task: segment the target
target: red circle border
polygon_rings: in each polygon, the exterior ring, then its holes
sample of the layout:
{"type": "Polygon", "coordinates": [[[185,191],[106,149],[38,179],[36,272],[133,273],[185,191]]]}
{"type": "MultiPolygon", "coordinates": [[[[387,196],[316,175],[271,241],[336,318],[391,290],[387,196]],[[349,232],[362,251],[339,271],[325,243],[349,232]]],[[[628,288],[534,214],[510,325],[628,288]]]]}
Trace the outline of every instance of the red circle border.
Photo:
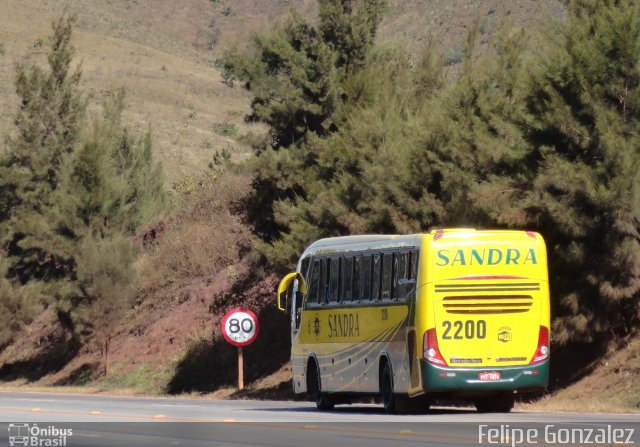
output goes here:
{"type": "Polygon", "coordinates": [[[259,325],[259,321],[255,313],[250,310],[241,308],[236,308],[227,312],[223,318],[221,325],[221,330],[222,334],[227,342],[234,346],[239,347],[246,346],[254,342],[257,337],[259,333],[260,326],[259,325]],[[227,320],[236,312],[242,312],[248,314],[254,320],[255,324],[255,331],[253,337],[244,342],[237,342],[229,337],[225,330],[227,320]]]}

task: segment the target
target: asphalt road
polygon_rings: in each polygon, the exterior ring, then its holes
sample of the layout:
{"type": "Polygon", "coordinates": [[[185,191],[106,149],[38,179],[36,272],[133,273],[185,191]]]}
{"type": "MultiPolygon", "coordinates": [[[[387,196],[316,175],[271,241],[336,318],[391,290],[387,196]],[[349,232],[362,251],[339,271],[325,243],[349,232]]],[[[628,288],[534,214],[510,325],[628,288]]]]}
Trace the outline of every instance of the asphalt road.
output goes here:
{"type": "Polygon", "coordinates": [[[623,443],[628,439],[640,445],[640,419],[639,415],[513,412],[509,414],[479,414],[473,410],[439,408],[423,415],[386,415],[380,405],[339,406],[332,412],[317,412],[313,403],[303,402],[250,401],[225,401],[165,398],[113,397],[107,396],[0,392],[0,446],[9,445],[12,439],[16,445],[115,446],[281,446],[327,447],[335,445],[371,447],[384,446],[465,446],[492,445],[505,446],[526,445],[518,441],[529,436],[529,445],[607,445],[623,443]]]}

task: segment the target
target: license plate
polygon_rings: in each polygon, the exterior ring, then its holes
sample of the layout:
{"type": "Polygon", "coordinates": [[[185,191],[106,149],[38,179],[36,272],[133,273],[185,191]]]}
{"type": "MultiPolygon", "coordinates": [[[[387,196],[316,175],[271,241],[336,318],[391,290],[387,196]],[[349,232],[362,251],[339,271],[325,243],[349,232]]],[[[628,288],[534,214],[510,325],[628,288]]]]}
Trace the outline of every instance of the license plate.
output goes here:
{"type": "Polygon", "coordinates": [[[483,372],[478,374],[478,379],[482,381],[493,381],[500,380],[501,378],[501,373],[499,372],[483,372]]]}

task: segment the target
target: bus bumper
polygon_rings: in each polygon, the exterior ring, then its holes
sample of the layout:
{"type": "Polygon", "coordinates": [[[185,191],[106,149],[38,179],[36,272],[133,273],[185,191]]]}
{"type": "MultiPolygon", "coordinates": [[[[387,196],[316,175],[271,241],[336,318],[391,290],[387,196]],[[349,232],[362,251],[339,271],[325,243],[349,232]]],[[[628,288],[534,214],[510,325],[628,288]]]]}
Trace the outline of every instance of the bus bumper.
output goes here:
{"type": "Polygon", "coordinates": [[[529,365],[502,367],[469,368],[461,367],[439,367],[421,359],[421,367],[423,387],[426,391],[447,391],[472,391],[505,391],[518,390],[522,392],[535,392],[544,390],[548,386],[549,368],[549,359],[534,365],[529,365]],[[500,372],[500,379],[494,380],[480,380],[480,373],[500,372]]]}

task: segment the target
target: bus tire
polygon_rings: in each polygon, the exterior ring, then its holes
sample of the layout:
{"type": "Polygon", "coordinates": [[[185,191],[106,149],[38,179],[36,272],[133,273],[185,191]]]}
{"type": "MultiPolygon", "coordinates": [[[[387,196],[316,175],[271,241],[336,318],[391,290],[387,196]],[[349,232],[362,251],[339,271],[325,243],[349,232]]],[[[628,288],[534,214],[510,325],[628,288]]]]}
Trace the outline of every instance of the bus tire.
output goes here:
{"type": "Polygon", "coordinates": [[[327,393],[322,392],[321,379],[320,372],[315,360],[310,360],[307,369],[307,388],[309,393],[314,399],[318,410],[323,411],[331,410],[335,407],[333,402],[327,393]]]}
{"type": "Polygon", "coordinates": [[[396,397],[394,393],[393,381],[393,377],[392,373],[391,368],[388,362],[384,366],[380,375],[380,390],[382,402],[386,413],[395,413],[397,409],[396,406],[396,397]]]}
{"type": "Polygon", "coordinates": [[[474,403],[478,412],[483,413],[507,413],[511,411],[514,405],[515,401],[514,396],[508,395],[499,395],[488,398],[484,398],[475,400],[474,403]]]}

